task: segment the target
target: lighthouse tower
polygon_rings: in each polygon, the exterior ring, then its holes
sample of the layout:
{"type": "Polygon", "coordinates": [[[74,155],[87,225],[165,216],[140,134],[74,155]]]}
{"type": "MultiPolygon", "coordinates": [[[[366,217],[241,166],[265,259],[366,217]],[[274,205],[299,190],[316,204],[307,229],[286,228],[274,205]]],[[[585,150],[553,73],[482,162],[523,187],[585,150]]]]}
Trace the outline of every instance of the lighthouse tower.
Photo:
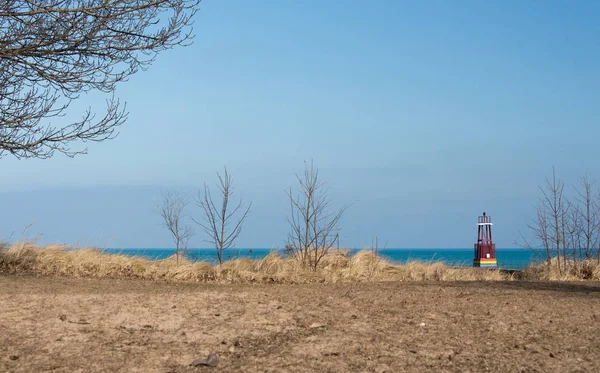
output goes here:
{"type": "Polygon", "coordinates": [[[497,265],[495,245],[492,240],[492,224],[491,219],[484,211],[483,215],[478,217],[478,239],[474,246],[474,257],[473,266],[489,269],[496,269],[497,265]]]}

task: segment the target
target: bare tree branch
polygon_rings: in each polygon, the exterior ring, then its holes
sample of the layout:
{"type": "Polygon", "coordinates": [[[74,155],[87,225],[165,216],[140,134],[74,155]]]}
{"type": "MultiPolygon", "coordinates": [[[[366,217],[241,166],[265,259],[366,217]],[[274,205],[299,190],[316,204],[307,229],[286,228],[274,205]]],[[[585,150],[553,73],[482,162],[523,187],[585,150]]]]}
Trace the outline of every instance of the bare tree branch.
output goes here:
{"type": "Polygon", "coordinates": [[[14,0],[0,2],[0,157],[8,153],[20,158],[47,158],[58,152],[73,156],[87,151],[71,149],[72,142],[102,141],[116,137],[116,129],[127,120],[126,106],[113,97],[107,101],[106,112],[98,119],[90,108],[76,122],[58,125],[52,124],[65,115],[71,103],[83,93],[94,91],[114,93],[117,83],[127,80],[129,76],[150,66],[161,51],[180,46],[189,45],[192,39],[192,19],[200,0],[46,0],[41,1],[14,0]]]}

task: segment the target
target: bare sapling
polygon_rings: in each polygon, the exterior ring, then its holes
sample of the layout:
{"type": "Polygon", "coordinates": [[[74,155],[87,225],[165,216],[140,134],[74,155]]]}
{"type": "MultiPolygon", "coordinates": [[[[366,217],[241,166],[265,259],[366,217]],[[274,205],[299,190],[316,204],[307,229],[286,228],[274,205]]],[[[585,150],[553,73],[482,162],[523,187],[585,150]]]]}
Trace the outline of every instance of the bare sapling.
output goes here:
{"type": "Polygon", "coordinates": [[[224,260],[224,251],[234,246],[236,240],[239,236],[241,232],[246,218],[251,210],[252,202],[245,209],[242,199],[235,205],[230,204],[233,193],[233,179],[225,167],[223,175],[216,173],[219,181],[218,187],[221,200],[215,201],[207,184],[204,185],[204,195],[198,194],[197,204],[201,207],[204,213],[204,217],[203,221],[194,221],[202,227],[209,238],[206,242],[211,243],[215,248],[218,261],[221,265],[224,260]]]}
{"type": "MultiPolygon", "coordinates": [[[[539,248],[545,251],[547,268],[556,268],[560,276],[571,275],[582,270],[581,261],[590,261],[599,250],[600,244],[600,197],[594,189],[595,182],[584,176],[579,179],[579,184],[573,187],[574,193],[574,198],[570,200],[566,195],[564,189],[564,183],[556,177],[556,173],[553,167],[552,177],[545,180],[545,184],[539,187],[541,194],[537,208],[536,219],[528,227],[537,241],[534,246],[524,240],[527,247],[537,252],[539,248]]],[[[600,255],[597,260],[600,264],[600,255]]]]}
{"type": "Polygon", "coordinates": [[[581,256],[587,259],[592,259],[593,254],[598,248],[600,237],[600,223],[598,207],[598,203],[593,189],[595,182],[591,180],[585,175],[579,180],[579,188],[575,188],[579,205],[577,208],[578,221],[580,222],[580,240],[578,248],[583,251],[581,256]]]}
{"type": "Polygon", "coordinates": [[[286,249],[306,267],[316,271],[320,261],[334,245],[339,236],[338,223],[347,207],[345,206],[332,212],[331,201],[329,197],[329,187],[319,180],[319,173],[311,161],[310,166],[305,164],[305,169],[302,175],[296,175],[299,185],[295,193],[291,187],[288,193],[290,205],[290,214],[287,220],[290,227],[290,231],[286,244],[286,249]]]}
{"type": "Polygon", "coordinates": [[[544,259],[548,268],[551,264],[552,254],[550,240],[549,227],[547,215],[542,207],[538,205],[536,208],[536,216],[534,221],[526,226],[532,232],[533,238],[537,241],[537,245],[530,242],[521,232],[521,238],[523,243],[519,244],[521,247],[529,249],[535,254],[539,254],[538,249],[539,248],[543,249],[544,259]]]}
{"type": "Polygon", "coordinates": [[[565,238],[565,247],[568,248],[568,254],[571,258],[571,260],[575,262],[585,257],[586,246],[585,241],[585,213],[581,205],[569,204],[568,212],[565,216],[565,228],[566,232],[564,236],[565,238]]]}
{"type": "Polygon", "coordinates": [[[564,184],[561,180],[557,180],[555,170],[553,167],[552,179],[545,178],[545,185],[539,187],[542,195],[540,199],[540,203],[541,211],[547,216],[549,225],[549,247],[545,248],[548,250],[553,250],[556,254],[557,266],[559,273],[562,273],[561,264],[561,249],[564,243],[563,234],[563,226],[564,201],[563,196],[564,188],[564,184]]]}
{"type": "Polygon", "coordinates": [[[156,210],[163,220],[163,225],[167,228],[175,243],[176,247],[175,253],[176,259],[176,264],[179,265],[180,257],[187,253],[189,240],[193,235],[192,228],[182,223],[183,214],[185,209],[188,204],[188,200],[177,193],[172,191],[163,193],[163,202],[157,206],[156,210]]]}
{"type": "Polygon", "coordinates": [[[552,178],[546,178],[544,185],[538,187],[541,193],[536,211],[536,217],[534,221],[528,225],[529,230],[533,233],[533,237],[537,242],[533,244],[523,237],[525,243],[524,247],[528,248],[537,253],[540,248],[545,254],[545,258],[548,270],[552,265],[552,258],[556,256],[556,263],[559,274],[562,274],[563,268],[566,267],[566,246],[565,241],[569,231],[568,227],[569,223],[569,212],[572,206],[564,196],[564,184],[561,180],[557,179],[555,170],[553,167],[552,178]]]}

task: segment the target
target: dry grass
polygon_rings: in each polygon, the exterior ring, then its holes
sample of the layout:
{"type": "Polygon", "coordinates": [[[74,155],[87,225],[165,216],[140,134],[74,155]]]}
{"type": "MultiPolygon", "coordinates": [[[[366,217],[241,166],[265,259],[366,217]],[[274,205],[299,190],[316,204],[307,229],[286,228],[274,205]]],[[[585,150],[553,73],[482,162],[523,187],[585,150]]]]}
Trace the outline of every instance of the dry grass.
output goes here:
{"type": "Polygon", "coordinates": [[[109,255],[100,250],[90,248],[73,250],[58,245],[43,247],[31,244],[26,243],[14,245],[7,250],[0,252],[0,271],[11,273],[34,273],[42,275],[51,275],[77,277],[101,277],[117,278],[124,277],[129,278],[186,280],[190,281],[211,279],[212,269],[207,263],[193,263],[187,262],[177,265],[174,257],[158,261],[150,261],[146,259],[121,255],[109,255]]]}
{"type": "Polygon", "coordinates": [[[536,280],[565,281],[576,281],[587,280],[600,281],[600,265],[597,260],[567,261],[565,270],[565,264],[561,259],[560,270],[559,269],[557,258],[552,258],[551,263],[543,262],[537,265],[531,266],[526,269],[519,274],[519,279],[536,280]]]}
{"type": "Polygon", "coordinates": [[[134,278],[156,280],[198,282],[271,283],[320,283],[402,281],[502,280],[507,278],[499,272],[483,270],[475,268],[452,268],[438,262],[411,262],[400,265],[393,264],[366,250],[352,256],[346,251],[333,251],[324,257],[316,271],[304,268],[300,262],[292,258],[284,258],[275,252],[260,260],[238,259],[226,262],[220,266],[212,266],[204,262],[192,262],[184,260],[177,265],[174,257],[156,261],[123,255],[107,254],[97,249],[70,249],[64,246],[50,246],[42,247],[28,243],[19,243],[0,251],[0,272],[9,273],[31,273],[40,275],[105,278],[134,278]]]}
{"type": "Polygon", "coordinates": [[[460,268],[450,267],[440,262],[425,262],[413,261],[403,264],[393,264],[366,249],[352,256],[345,250],[333,250],[322,259],[316,272],[305,268],[300,261],[290,258],[285,258],[274,252],[259,260],[242,258],[226,262],[221,265],[212,266],[204,262],[193,262],[183,259],[177,264],[174,256],[164,260],[149,260],[144,258],[105,253],[97,249],[71,249],[58,245],[42,247],[29,243],[19,243],[11,246],[4,244],[0,248],[0,272],[11,273],[32,273],[42,275],[107,278],[133,278],[157,280],[199,282],[268,283],[319,283],[405,281],[470,281],[483,280],[488,281],[508,279],[566,281],[591,280],[600,281],[600,265],[594,260],[567,262],[567,270],[558,271],[556,258],[549,265],[545,262],[528,268],[513,275],[507,275],[497,271],[484,270],[477,268],[460,268]]]}
{"type": "Polygon", "coordinates": [[[252,260],[244,258],[229,261],[220,266],[212,266],[204,262],[191,262],[184,259],[177,265],[174,257],[157,261],[123,255],[107,254],[97,249],[89,248],[76,250],[57,245],[42,247],[29,243],[19,243],[11,246],[4,244],[0,249],[0,272],[9,273],[28,273],[57,276],[109,278],[134,278],[156,280],[198,282],[269,283],[319,283],[405,281],[446,281],[505,280],[509,279],[573,281],[582,280],[600,280],[600,266],[596,261],[568,262],[566,270],[559,271],[555,258],[550,265],[544,263],[530,267],[512,276],[506,275],[498,271],[483,270],[478,268],[457,268],[449,267],[440,262],[423,262],[413,261],[403,264],[393,264],[379,257],[369,250],[364,250],[352,256],[348,251],[334,250],[324,257],[316,271],[305,268],[299,261],[292,258],[284,258],[275,252],[260,260],[252,260]]]}

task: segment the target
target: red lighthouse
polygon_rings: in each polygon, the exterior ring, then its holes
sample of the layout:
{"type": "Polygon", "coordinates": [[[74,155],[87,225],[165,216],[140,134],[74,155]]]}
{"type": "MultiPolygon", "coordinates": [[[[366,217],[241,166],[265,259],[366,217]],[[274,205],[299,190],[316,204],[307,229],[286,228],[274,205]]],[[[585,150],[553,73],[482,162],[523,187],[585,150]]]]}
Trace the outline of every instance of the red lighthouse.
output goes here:
{"type": "Polygon", "coordinates": [[[496,269],[497,265],[495,245],[492,240],[492,224],[491,219],[484,211],[483,215],[478,217],[478,237],[477,242],[474,246],[474,257],[473,266],[489,269],[496,269]]]}

